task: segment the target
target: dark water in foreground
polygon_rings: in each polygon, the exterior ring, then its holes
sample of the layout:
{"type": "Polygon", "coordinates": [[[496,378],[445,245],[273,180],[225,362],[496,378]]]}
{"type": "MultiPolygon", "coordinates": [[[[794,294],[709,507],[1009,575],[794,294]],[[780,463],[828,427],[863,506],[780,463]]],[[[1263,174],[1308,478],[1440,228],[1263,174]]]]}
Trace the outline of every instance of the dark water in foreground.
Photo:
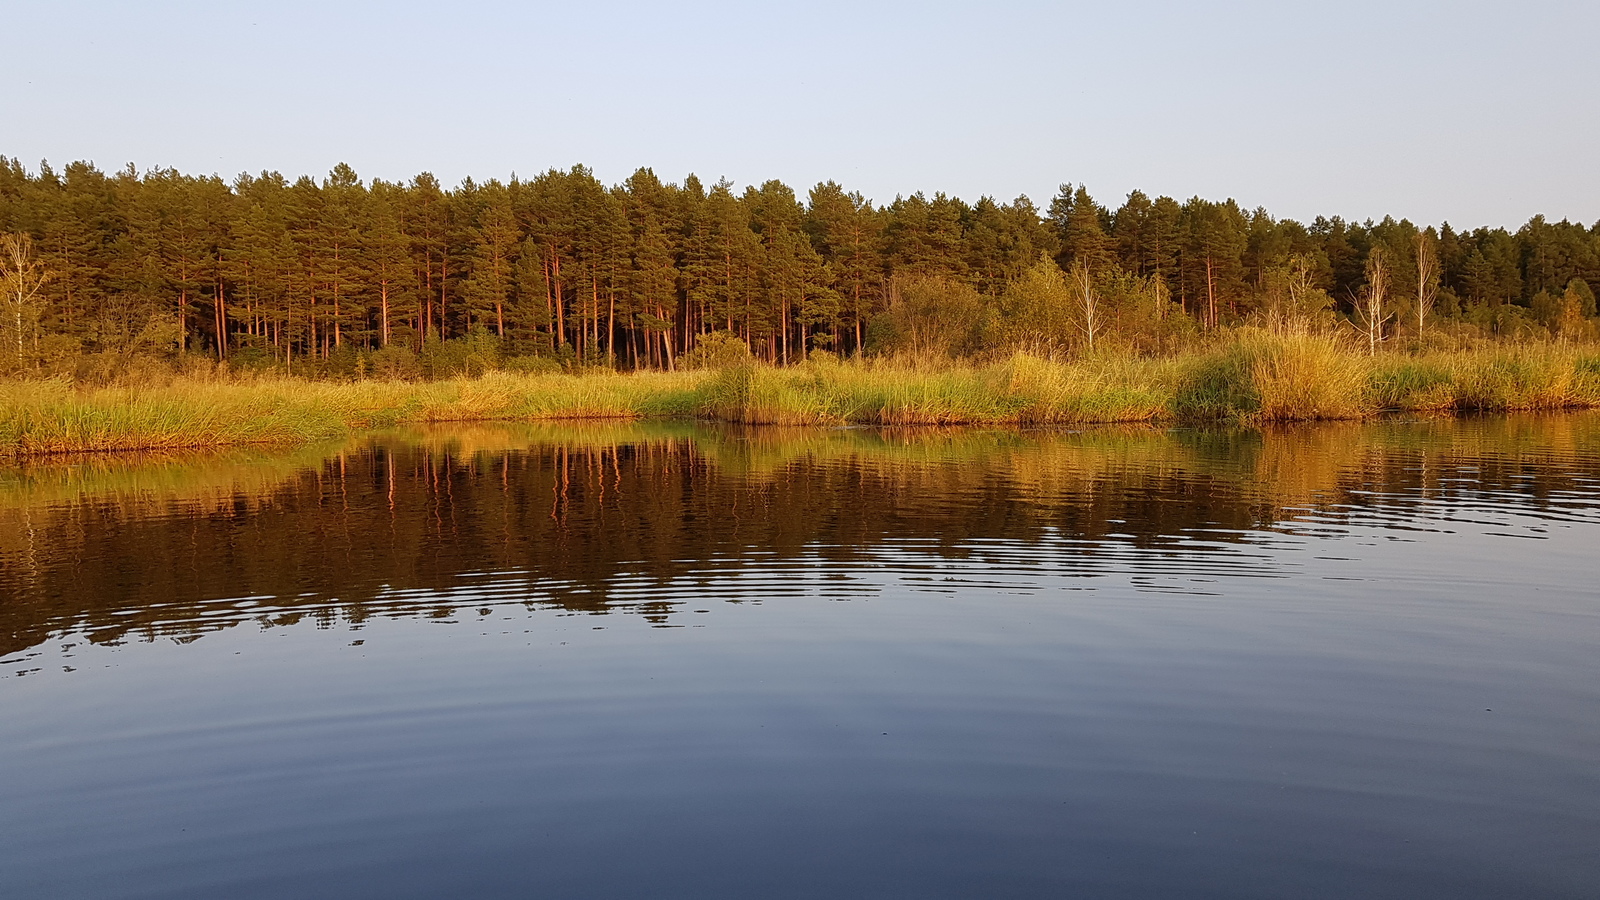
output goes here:
{"type": "Polygon", "coordinates": [[[1269,432],[915,433],[698,431],[674,427],[473,428],[386,437],[323,453],[40,463],[0,472],[0,886],[6,897],[1484,897],[1600,897],[1600,417],[1580,416],[1333,426],[1269,432]]]}

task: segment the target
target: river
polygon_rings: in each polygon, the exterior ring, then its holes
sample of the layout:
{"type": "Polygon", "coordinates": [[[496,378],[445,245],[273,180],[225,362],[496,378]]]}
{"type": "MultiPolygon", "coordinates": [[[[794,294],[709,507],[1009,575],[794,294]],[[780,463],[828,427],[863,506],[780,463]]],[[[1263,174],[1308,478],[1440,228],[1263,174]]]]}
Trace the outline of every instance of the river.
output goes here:
{"type": "Polygon", "coordinates": [[[0,864],[8,896],[36,898],[518,897],[1597,897],[1600,877],[1600,415],[1580,414],[1337,424],[1266,430],[926,431],[727,429],[678,424],[468,425],[386,433],[299,451],[39,459],[0,469],[0,864]]]}

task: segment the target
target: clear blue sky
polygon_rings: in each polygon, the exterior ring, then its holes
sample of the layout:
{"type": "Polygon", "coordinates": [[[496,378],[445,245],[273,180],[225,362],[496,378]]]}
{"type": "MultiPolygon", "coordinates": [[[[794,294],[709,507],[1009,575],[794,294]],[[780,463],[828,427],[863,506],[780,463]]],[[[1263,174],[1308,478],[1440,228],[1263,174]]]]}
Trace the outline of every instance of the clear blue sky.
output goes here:
{"type": "Polygon", "coordinates": [[[880,202],[917,190],[1008,199],[1025,192],[1043,206],[1062,181],[1086,182],[1099,201],[1116,206],[1129,190],[1236,200],[1293,218],[1336,213],[1356,220],[1388,213],[1430,223],[1518,225],[1534,213],[1592,223],[1600,217],[1600,78],[1591,47],[1600,29],[1600,2],[1267,2],[857,3],[385,3],[63,2],[11,4],[0,62],[0,152],[28,164],[88,159],[105,168],[166,166],[225,177],[265,169],[320,175],[345,160],[363,176],[402,179],[428,169],[448,184],[585,163],[610,183],[645,165],[672,181],[689,172],[745,184],[779,177],[800,192],[829,177],[880,202]]]}

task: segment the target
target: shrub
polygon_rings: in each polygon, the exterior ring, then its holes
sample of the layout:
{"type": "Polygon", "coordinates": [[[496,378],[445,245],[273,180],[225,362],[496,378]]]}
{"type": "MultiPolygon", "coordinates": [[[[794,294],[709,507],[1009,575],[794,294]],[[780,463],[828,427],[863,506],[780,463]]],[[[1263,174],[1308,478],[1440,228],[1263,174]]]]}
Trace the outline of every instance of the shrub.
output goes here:
{"type": "Polygon", "coordinates": [[[718,331],[698,336],[694,347],[679,359],[680,366],[687,369],[709,369],[718,370],[745,365],[753,359],[748,346],[738,335],[730,331],[718,331]]]}

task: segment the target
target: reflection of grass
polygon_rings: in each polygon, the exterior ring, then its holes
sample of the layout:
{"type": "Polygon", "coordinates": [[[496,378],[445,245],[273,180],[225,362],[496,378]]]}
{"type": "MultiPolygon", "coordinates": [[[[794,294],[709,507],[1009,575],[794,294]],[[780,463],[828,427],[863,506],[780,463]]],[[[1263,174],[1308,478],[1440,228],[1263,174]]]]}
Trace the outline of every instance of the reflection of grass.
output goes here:
{"type": "Polygon", "coordinates": [[[200,512],[231,506],[237,498],[261,499],[280,488],[287,480],[343,452],[343,445],[323,443],[289,451],[264,449],[187,450],[106,454],[67,454],[48,457],[20,466],[0,466],[0,509],[61,508],[84,502],[150,511],[169,503],[182,503],[200,512]]]}
{"type": "Polygon", "coordinates": [[[1084,555],[1104,541],[1160,549],[1206,530],[1205,540],[1236,541],[1314,509],[1320,518],[1350,515],[1350,509],[1446,494],[1510,491],[1535,503],[1592,474],[1600,413],[1336,422],[1259,428],[1159,428],[1136,424],[1079,429],[750,427],[683,422],[478,423],[391,427],[348,442],[294,451],[238,450],[43,457],[0,469],[0,562],[21,602],[0,606],[0,633],[20,648],[75,620],[99,640],[193,636],[238,620],[230,573],[243,573],[249,592],[281,607],[261,624],[406,615],[450,616],[463,600],[449,568],[425,562],[440,541],[471,551],[471,566],[553,576],[541,602],[593,613],[615,608],[619,572],[630,585],[639,574],[673,583],[708,553],[849,553],[901,535],[938,541],[952,557],[972,552],[984,538],[1059,536],[1085,541],[1084,555]],[[134,569],[160,574],[173,568],[163,557],[141,570],[134,543],[144,518],[169,520],[149,529],[153,554],[194,551],[211,558],[174,582],[189,592],[176,600],[159,578],[129,595],[84,584],[121,585],[134,569]],[[306,594],[301,565],[345,564],[365,567],[321,594],[306,594]],[[64,559],[85,560],[98,583],[61,570],[64,559]],[[132,597],[159,599],[141,608],[132,597]]]}
{"type": "MultiPolygon", "coordinates": [[[[653,448],[692,452],[719,471],[762,480],[781,478],[797,464],[844,464],[866,468],[891,479],[936,469],[965,484],[1001,476],[1027,493],[1057,496],[1118,472],[1161,472],[1235,482],[1274,506],[1303,504],[1365,473],[1377,473],[1396,460],[1572,455],[1600,445],[1600,414],[1558,416],[1532,415],[1309,425],[1268,429],[1162,429],[1141,425],[1108,426],[1072,432],[1005,428],[750,428],[673,422],[491,423],[396,427],[360,440],[293,451],[237,450],[45,457],[20,466],[0,466],[0,510],[19,512],[69,508],[85,502],[156,514],[178,505],[197,511],[227,510],[243,499],[252,503],[267,498],[291,479],[368,446],[422,449],[466,462],[522,450],[560,449],[578,456],[615,458],[620,447],[653,448]]],[[[0,526],[16,526],[12,514],[0,514],[0,526]]]]}
{"type": "Polygon", "coordinates": [[[438,423],[429,425],[402,425],[365,434],[369,442],[382,445],[417,447],[459,458],[497,454],[537,447],[562,447],[575,451],[603,451],[623,446],[683,441],[698,433],[698,427],[694,421],[673,419],[598,419],[530,422],[487,421],[438,423]]]}
{"type": "Polygon", "coordinates": [[[1600,360],[1588,350],[1551,344],[1448,353],[1367,356],[1329,337],[1242,331],[1206,351],[1170,358],[1107,355],[1060,361],[1019,354],[987,365],[899,360],[817,360],[785,370],[746,362],[707,372],[512,375],[504,372],[438,382],[369,381],[338,383],[274,379],[240,382],[179,380],[157,387],[78,390],[62,381],[0,383],[0,454],[16,456],[61,452],[305,443],[400,425],[451,422],[701,418],[744,424],[812,426],[854,424],[882,426],[976,425],[1035,426],[1153,422],[1226,422],[1236,424],[1363,418],[1382,410],[1518,410],[1600,406],[1600,360]]]}

